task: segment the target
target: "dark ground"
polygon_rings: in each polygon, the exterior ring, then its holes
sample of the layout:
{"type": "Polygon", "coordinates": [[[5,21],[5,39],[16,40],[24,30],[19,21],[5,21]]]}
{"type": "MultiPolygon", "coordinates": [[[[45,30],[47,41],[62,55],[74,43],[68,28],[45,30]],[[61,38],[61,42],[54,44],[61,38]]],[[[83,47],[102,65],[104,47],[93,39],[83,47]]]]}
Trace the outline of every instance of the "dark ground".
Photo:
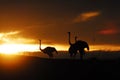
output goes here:
{"type": "Polygon", "coordinates": [[[1,56],[0,67],[0,80],[70,80],[68,79],[77,80],[88,79],[92,80],[92,79],[96,80],[101,79],[118,79],[120,76],[120,59],[108,60],[98,60],[94,58],[92,58],[87,60],[79,61],[81,60],[71,59],[48,59],[36,57],[21,56],[17,56],[17,60],[16,60],[12,60],[17,62],[14,62],[13,62],[9,60],[5,62],[1,56]],[[17,61],[18,60],[18,58],[20,63],[18,65],[17,61]],[[6,62],[9,62],[9,65],[6,65],[6,62]],[[9,66],[10,65],[12,66],[9,66]]]}

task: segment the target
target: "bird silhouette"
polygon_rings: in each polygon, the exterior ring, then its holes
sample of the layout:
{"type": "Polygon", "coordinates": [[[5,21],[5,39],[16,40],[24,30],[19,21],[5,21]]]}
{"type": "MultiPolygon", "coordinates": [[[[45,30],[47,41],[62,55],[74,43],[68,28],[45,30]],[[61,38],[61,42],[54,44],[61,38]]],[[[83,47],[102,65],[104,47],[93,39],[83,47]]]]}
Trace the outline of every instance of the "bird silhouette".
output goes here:
{"type": "Polygon", "coordinates": [[[71,38],[71,34],[72,33],[68,32],[68,36],[69,44],[70,46],[68,51],[71,57],[74,56],[76,56],[77,52],[76,44],[75,44],[77,41],[77,37],[75,37],[75,43],[71,43],[70,38],[71,38]]]}
{"type": "Polygon", "coordinates": [[[68,32],[69,46],[70,44],[69,50],[68,50],[71,57],[74,56],[76,56],[77,52],[81,53],[80,54],[80,58],[82,61],[84,54],[85,56],[85,50],[83,49],[87,48],[87,50],[89,50],[89,46],[87,42],[82,40],[77,40],[77,37],[75,37],[75,43],[71,43],[70,38],[71,38],[71,34],[72,33],[68,32]]]}
{"type": "Polygon", "coordinates": [[[49,46],[43,49],[41,47],[41,40],[39,40],[40,44],[39,48],[41,51],[49,56],[49,58],[52,58],[53,57],[53,53],[56,52],[57,55],[58,53],[57,51],[56,48],[52,47],[49,46]]]}

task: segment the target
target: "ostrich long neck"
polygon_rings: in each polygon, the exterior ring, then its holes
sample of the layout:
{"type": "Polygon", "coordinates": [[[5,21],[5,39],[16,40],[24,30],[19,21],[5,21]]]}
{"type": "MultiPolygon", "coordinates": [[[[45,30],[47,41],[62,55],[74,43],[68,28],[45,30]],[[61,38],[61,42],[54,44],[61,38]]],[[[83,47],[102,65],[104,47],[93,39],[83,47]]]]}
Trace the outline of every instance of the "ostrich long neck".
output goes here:
{"type": "Polygon", "coordinates": [[[71,36],[70,32],[68,32],[68,36],[69,44],[72,45],[72,44],[70,40],[71,36]]]}
{"type": "Polygon", "coordinates": [[[41,45],[41,40],[39,40],[40,44],[39,48],[42,52],[41,45]]]}
{"type": "Polygon", "coordinates": [[[75,42],[77,42],[77,36],[75,36],[75,42]]]}

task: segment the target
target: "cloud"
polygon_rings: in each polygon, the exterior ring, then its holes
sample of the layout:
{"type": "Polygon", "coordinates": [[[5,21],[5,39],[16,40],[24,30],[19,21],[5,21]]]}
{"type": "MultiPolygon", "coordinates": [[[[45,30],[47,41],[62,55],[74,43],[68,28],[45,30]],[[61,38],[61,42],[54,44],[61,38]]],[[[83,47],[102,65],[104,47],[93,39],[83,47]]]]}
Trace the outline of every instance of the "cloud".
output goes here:
{"type": "Polygon", "coordinates": [[[19,35],[20,31],[10,31],[12,32],[0,33],[0,44],[7,43],[33,43],[35,40],[21,37],[19,35]]]}
{"type": "Polygon", "coordinates": [[[105,35],[117,34],[119,32],[115,29],[104,29],[106,30],[102,30],[97,33],[105,35]]]}
{"type": "Polygon", "coordinates": [[[117,24],[113,21],[107,21],[106,23],[105,21],[105,26],[102,30],[98,31],[99,34],[106,35],[118,34],[119,32],[119,28],[118,30],[119,25],[118,27],[117,24]]]}
{"type": "Polygon", "coordinates": [[[101,15],[100,14],[100,12],[96,11],[94,12],[89,12],[83,13],[77,16],[73,21],[75,23],[77,23],[87,21],[93,18],[94,17],[101,15]]]}

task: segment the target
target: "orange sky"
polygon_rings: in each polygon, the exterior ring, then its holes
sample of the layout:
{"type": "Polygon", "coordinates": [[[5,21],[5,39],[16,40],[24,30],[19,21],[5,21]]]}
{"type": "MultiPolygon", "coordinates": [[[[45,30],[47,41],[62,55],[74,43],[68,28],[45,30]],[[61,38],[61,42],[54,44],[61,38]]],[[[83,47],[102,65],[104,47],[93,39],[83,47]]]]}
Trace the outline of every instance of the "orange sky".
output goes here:
{"type": "Polygon", "coordinates": [[[99,45],[103,45],[103,47],[102,48],[98,47],[98,49],[102,49],[106,50],[107,48],[113,50],[119,49],[120,43],[120,36],[119,38],[120,32],[120,16],[119,18],[120,11],[118,7],[119,5],[117,1],[111,1],[108,3],[105,1],[98,0],[94,2],[88,0],[84,1],[76,0],[75,1],[71,0],[56,0],[50,1],[48,0],[44,1],[34,0],[26,1],[28,0],[23,1],[25,0],[18,1],[20,2],[13,0],[9,1],[0,1],[0,43],[1,45],[6,44],[24,44],[35,45],[39,43],[37,39],[41,39],[43,43],[43,45],[58,46],[56,47],[60,50],[59,46],[60,47],[64,45],[65,49],[69,47],[68,42],[68,37],[67,33],[69,30],[72,34],[71,35],[71,41],[74,42],[74,37],[77,36],[79,40],[83,40],[89,43],[90,47],[92,45],[98,46],[99,45]],[[106,47],[104,45],[111,45],[106,47]]]}

